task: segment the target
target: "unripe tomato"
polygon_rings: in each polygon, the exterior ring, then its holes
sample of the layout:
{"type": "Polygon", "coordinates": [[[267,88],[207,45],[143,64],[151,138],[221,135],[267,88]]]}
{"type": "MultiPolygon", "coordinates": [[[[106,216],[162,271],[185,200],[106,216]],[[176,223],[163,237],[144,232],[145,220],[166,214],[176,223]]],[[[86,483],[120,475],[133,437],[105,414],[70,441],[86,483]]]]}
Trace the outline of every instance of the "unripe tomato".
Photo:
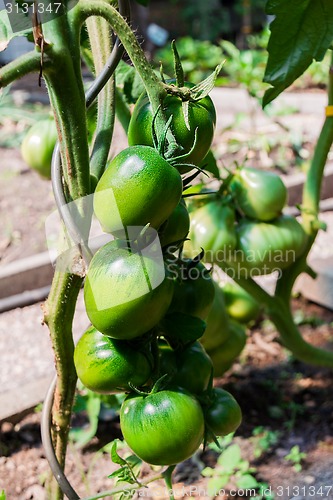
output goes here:
{"type": "Polygon", "coordinates": [[[232,365],[243,349],[246,343],[246,335],[244,326],[230,320],[229,332],[231,332],[226,341],[219,346],[212,350],[207,351],[207,352],[211,359],[214,367],[214,377],[221,377],[232,365]]]}
{"type": "Polygon", "coordinates": [[[51,179],[51,162],[54,148],[57,141],[57,131],[54,119],[50,117],[51,118],[44,119],[37,122],[29,129],[23,140],[21,147],[21,152],[23,160],[28,164],[28,166],[37,171],[42,176],[48,179],[51,179]]]}
{"type": "Polygon", "coordinates": [[[74,361],[78,377],[87,388],[95,392],[109,394],[115,392],[124,392],[130,389],[129,383],[137,387],[142,386],[149,378],[151,374],[152,368],[144,352],[139,350],[136,346],[126,341],[112,339],[99,332],[95,327],[91,326],[82,336],[79,340],[75,348],[74,355],[74,361]]]}
{"type": "Polygon", "coordinates": [[[146,146],[134,146],[121,151],[109,164],[97,185],[94,197],[94,210],[103,230],[123,239],[135,240],[141,229],[148,224],[154,229],[158,229],[164,221],[166,221],[178,204],[182,193],[182,180],[179,172],[160,156],[156,149],[146,146]]]}
{"type": "Polygon", "coordinates": [[[191,213],[191,223],[189,236],[190,242],[190,247],[186,241],[185,252],[189,253],[188,249],[191,247],[192,251],[192,256],[198,254],[202,248],[206,251],[202,261],[213,263],[224,262],[229,259],[231,254],[235,248],[237,241],[235,227],[235,212],[233,208],[222,204],[219,199],[205,203],[205,204],[191,213]]]}
{"type": "MultiPolygon", "coordinates": [[[[188,270],[186,266],[180,268],[180,272],[183,272],[183,275],[179,277],[181,279],[176,280],[173,298],[168,312],[173,313],[178,312],[197,317],[203,320],[207,317],[212,306],[215,292],[213,282],[210,273],[201,262],[199,262],[188,270]]],[[[184,261],[186,265],[188,263],[184,261]]]]}
{"type": "Polygon", "coordinates": [[[206,319],[206,328],[204,333],[199,342],[204,346],[205,349],[209,351],[217,347],[226,341],[230,334],[229,325],[229,318],[226,309],[224,296],[224,292],[217,283],[213,281],[215,292],[213,304],[211,309],[206,319]]]}
{"type": "Polygon", "coordinates": [[[211,405],[204,408],[204,415],[205,421],[209,427],[214,433],[217,436],[224,436],[236,431],[242,420],[242,414],[240,406],[232,395],[227,391],[220,388],[213,388],[211,395],[211,405]]]}
{"type": "Polygon", "coordinates": [[[120,425],[124,438],[129,446],[137,456],[149,464],[158,465],[172,465],[183,461],[190,457],[199,447],[203,439],[204,433],[204,420],[201,407],[197,400],[189,393],[183,389],[177,388],[173,390],[164,390],[146,395],[130,394],[123,402],[120,413],[120,425]]]}
{"type": "Polygon", "coordinates": [[[238,263],[240,273],[246,275],[250,272],[251,276],[258,275],[268,274],[274,271],[284,269],[291,265],[302,252],[307,239],[306,234],[301,226],[295,218],[287,215],[283,215],[271,222],[258,222],[247,219],[241,220],[237,227],[238,246],[235,253],[236,257],[235,262],[238,263]]]}
{"type": "Polygon", "coordinates": [[[225,299],[226,309],[229,316],[233,319],[241,323],[247,323],[257,318],[259,314],[260,310],[260,306],[258,302],[243,288],[236,283],[228,282],[223,286],[223,290],[225,299]]]}
{"type": "Polygon", "coordinates": [[[287,200],[287,190],[281,178],[275,173],[248,167],[243,167],[236,170],[230,185],[230,189],[234,194],[238,205],[241,210],[246,216],[263,221],[269,221],[274,219],[280,215],[287,200]]]}
{"type": "Polygon", "coordinates": [[[144,334],[157,324],[165,314],[172,300],[174,285],[173,280],[169,279],[163,260],[156,258],[148,252],[137,251],[126,242],[119,240],[115,240],[108,243],[99,249],[91,260],[88,270],[84,287],[84,298],[88,316],[93,325],[101,332],[114,338],[127,340],[144,334]]]}
{"type": "MultiPolygon", "coordinates": [[[[162,247],[184,240],[189,232],[190,222],[189,214],[185,203],[183,199],[181,200],[171,214],[167,220],[160,233],[160,242],[162,247]]],[[[176,249],[180,244],[179,242],[175,247],[176,249]]]]}
{"type": "Polygon", "coordinates": [[[159,347],[160,357],[160,372],[162,376],[165,373],[171,375],[170,384],[184,388],[193,394],[199,394],[205,391],[208,387],[213,368],[211,360],[199,342],[195,342],[181,351],[174,351],[171,347],[164,345],[159,347]]]}
{"type": "MultiPolygon", "coordinates": [[[[212,142],[216,120],[216,114],[214,104],[209,96],[194,102],[189,101],[188,119],[189,123],[189,129],[186,124],[183,113],[182,100],[180,97],[167,95],[164,100],[163,110],[167,119],[172,116],[170,128],[178,145],[184,149],[176,152],[176,155],[181,155],[187,153],[192,149],[195,139],[195,132],[197,135],[196,145],[191,153],[182,163],[191,163],[198,165],[208,153],[212,142]]],[[[149,99],[145,92],[139,98],[135,106],[130,122],[128,132],[128,139],[129,145],[136,145],[140,144],[149,146],[153,146],[152,126],[153,118],[153,114],[149,99]]],[[[179,168],[182,174],[190,169],[186,166],[179,168]]],[[[185,86],[189,88],[193,87],[193,84],[186,82],[185,86]]]]}

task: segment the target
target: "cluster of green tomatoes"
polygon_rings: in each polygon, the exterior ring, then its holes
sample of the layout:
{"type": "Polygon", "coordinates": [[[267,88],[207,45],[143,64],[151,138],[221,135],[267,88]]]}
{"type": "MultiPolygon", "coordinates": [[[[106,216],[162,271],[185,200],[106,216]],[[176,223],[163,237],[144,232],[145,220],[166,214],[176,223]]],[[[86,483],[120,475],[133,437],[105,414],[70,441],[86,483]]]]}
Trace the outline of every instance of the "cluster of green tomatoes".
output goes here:
{"type": "Polygon", "coordinates": [[[129,128],[129,146],[110,161],[96,188],[94,196],[94,212],[103,230],[115,238],[97,250],[90,263],[84,285],[84,296],[87,313],[92,325],[82,336],[75,349],[74,360],[78,376],[84,385],[93,391],[106,394],[121,392],[128,393],[120,409],[120,423],[123,436],[130,447],[142,460],[155,465],[172,465],[189,458],[203,443],[236,430],[241,423],[241,409],[230,393],[220,388],[213,388],[214,365],[224,372],[244,346],[245,340],[244,328],[229,320],[224,302],[224,291],[213,280],[210,272],[198,257],[190,259],[183,256],[182,249],[190,227],[190,218],[183,194],[186,184],[185,174],[205,157],[211,145],[215,123],[215,109],[209,97],[189,103],[189,124],[185,122],[182,113],[182,103],[179,97],[167,96],[164,101],[166,118],[173,117],[170,127],[182,153],[169,159],[155,147],[152,129],[153,116],[147,96],[143,95],[136,104],[129,128]],[[204,343],[214,344],[214,356],[218,347],[225,360],[212,360],[203,347],[204,343]],[[242,337],[236,349],[229,345],[234,337],[242,337]]]}

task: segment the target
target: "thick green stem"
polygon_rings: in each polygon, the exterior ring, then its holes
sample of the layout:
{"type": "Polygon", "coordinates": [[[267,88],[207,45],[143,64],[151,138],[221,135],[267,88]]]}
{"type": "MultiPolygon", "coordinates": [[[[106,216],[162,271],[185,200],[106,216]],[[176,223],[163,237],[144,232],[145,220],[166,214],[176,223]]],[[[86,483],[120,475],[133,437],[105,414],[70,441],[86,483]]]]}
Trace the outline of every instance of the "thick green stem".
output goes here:
{"type": "MultiPolygon", "coordinates": [[[[52,344],[55,356],[55,364],[58,377],[54,400],[52,416],[53,424],[53,439],[56,455],[62,468],[64,468],[65,464],[66,452],[71,413],[77,378],[76,372],[73,361],[74,345],[72,333],[72,323],[76,305],[77,298],[83,279],[76,275],[56,271],[54,276],[50,293],[48,298],[44,306],[44,321],[49,327],[52,344]]],[[[63,497],[62,493],[57,485],[53,485],[50,489],[55,488],[52,492],[51,496],[52,500],[57,500],[63,497]]]]}
{"type": "MultiPolygon", "coordinates": [[[[115,93],[114,77],[112,77],[99,94],[98,97],[98,116],[96,134],[94,145],[90,160],[90,170],[92,186],[92,191],[94,191],[94,187],[104,171],[109,152],[113,134],[115,113],[115,93]]],[[[95,68],[95,74],[99,74],[106,63],[111,53],[112,47],[112,41],[109,24],[102,18],[91,17],[87,19],[86,23],[88,30],[95,68]]]]}
{"type": "MultiPolygon", "coordinates": [[[[333,116],[327,116],[322,127],[314,152],[311,164],[307,174],[303,190],[302,211],[302,225],[308,236],[308,240],[306,246],[302,255],[293,265],[283,272],[277,284],[276,293],[277,296],[284,298],[285,302],[289,301],[293,286],[298,276],[307,269],[306,259],[317,235],[318,229],[315,224],[318,218],[321,188],[324,171],[327,160],[333,141],[333,116]]],[[[332,53],[332,60],[329,74],[328,91],[328,106],[333,105],[333,50],[332,53]]]]}
{"type": "Polygon", "coordinates": [[[284,344],[298,360],[314,365],[333,368],[333,353],[320,348],[314,347],[303,339],[299,330],[294,322],[290,306],[290,302],[285,300],[285,297],[273,296],[268,293],[251,278],[248,279],[237,276],[232,268],[226,266],[223,270],[228,274],[254,298],[262,305],[264,306],[267,314],[275,325],[279,333],[284,344]]]}

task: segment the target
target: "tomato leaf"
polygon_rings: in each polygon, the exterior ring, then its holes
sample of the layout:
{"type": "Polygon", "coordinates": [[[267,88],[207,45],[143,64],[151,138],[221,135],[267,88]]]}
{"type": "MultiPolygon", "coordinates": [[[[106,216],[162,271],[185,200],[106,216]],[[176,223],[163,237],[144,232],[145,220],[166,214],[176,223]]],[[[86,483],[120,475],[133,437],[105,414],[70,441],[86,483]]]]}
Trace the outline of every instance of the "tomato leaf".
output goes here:
{"type": "Polygon", "coordinates": [[[111,451],[111,459],[113,463],[124,466],[125,465],[127,464],[125,460],[121,457],[120,456],[117,451],[117,441],[116,439],[113,443],[111,451]]]}
{"type": "Polygon", "coordinates": [[[221,71],[224,61],[215,68],[214,72],[210,75],[204,80],[190,89],[191,97],[191,101],[197,101],[202,99],[207,96],[214,87],[217,77],[221,71]]]}
{"type": "Polygon", "coordinates": [[[22,31],[13,32],[9,19],[6,9],[0,11],[0,52],[6,49],[10,41],[14,38],[18,36],[27,36],[33,29],[22,30],[22,31]]]}
{"type": "Polygon", "coordinates": [[[179,342],[184,345],[194,342],[202,336],[204,332],[206,327],[206,323],[199,318],[182,313],[178,312],[174,312],[176,313],[171,313],[165,316],[162,325],[163,333],[168,337],[179,342]]]}
{"type": "Polygon", "coordinates": [[[270,27],[271,34],[268,46],[269,56],[263,81],[272,85],[265,93],[263,100],[264,107],[278,96],[281,92],[292,84],[309,66],[313,60],[321,61],[333,40],[333,12],[331,0],[295,0],[291,8],[290,0],[269,0],[266,7],[267,14],[276,16],[270,27]]]}

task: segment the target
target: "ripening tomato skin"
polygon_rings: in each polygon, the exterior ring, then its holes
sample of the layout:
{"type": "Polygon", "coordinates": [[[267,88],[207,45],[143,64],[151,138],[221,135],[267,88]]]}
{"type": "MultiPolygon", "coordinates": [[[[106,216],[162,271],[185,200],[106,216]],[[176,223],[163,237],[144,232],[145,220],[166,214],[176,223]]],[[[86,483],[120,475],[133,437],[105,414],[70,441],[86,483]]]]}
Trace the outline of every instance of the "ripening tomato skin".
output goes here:
{"type": "Polygon", "coordinates": [[[249,270],[253,276],[266,274],[289,267],[302,252],[306,242],[307,237],[302,227],[295,218],[287,215],[283,215],[271,222],[260,222],[247,219],[241,220],[237,227],[237,235],[238,241],[236,251],[235,264],[239,263],[241,274],[247,273],[249,270]]]}
{"type": "Polygon", "coordinates": [[[231,193],[234,193],[237,204],[245,216],[262,221],[270,221],[278,217],[281,213],[287,201],[287,190],[281,178],[275,173],[248,167],[240,167],[235,173],[230,184],[231,193]]]}
{"type": "Polygon", "coordinates": [[[201,407],[197,400],[188,392],[180,388],[175,388],[149,394],[145,396],[131,393],[123,402],[120,413],[120,425],[125,441],[137,456],[146,462],[153,465],[172,465],[183,461],[190,457],[199,447],[203,439],[204,433],[204,419],[201,407]]]}
{"type": "Polygon", "coordinates": [[[214,369],[214,376],[217,377],[221,376],[230,368],[245,346],[246,342],[246,335],[244,327],[236,322],[230,320],[229,329],[229,334],[228,339],[212,350],[208,350],[207,353],[210,357],[212,361],[214,369]]]}
{"type": "Polygon", "coordinates": [[[57,141],[57,131],[54,119],[50,117],[51,118],[44,119],[37,122],[29,129],[23,140],[21,147],[21,153],[24,160],[30,167],[38,172],[42,176],[48,179],[51,179],[51,162],[54,148],[57,141]]]}
{"type": "Polygon", "coordinates": [[[216,436],[224,436],[236,431],[242,420],[242,414],[240,406],[232,395],[227,391],[220,388],[213,388],[211,395],[211,404],[207,407],[204,408],[204,415],[206,423],[216,436]]]}
{"type": "MultiPolygon", "coordinates": [[[[167,120],[172,116],[170,128],[174,135],[176,143],[184,149],[176,152],[176,155],[181,155],[189,152],[193,147],[195,140],[195,134],[197,134],[197,139],[193,151],[180,163],[189,163],[197,165],[204,159],[210,148],[213,138],[216,121],[216,114],[214,105],[210,97],[208,96],[195,102],[189,102],[189,106],[188,119],[190,127],[188,129],[184,118],[181,98],[176,96],[167,95],[164,101],[163,111],[167,120]]],[[[143,93],[139,98],[135,106],[130,122],[128,132],[128,139],[129,145],[136,145],[140,144],[149,146],[153,146],[152,126],[153,118],[153,112],[147,94],[143,93]]],[[[188,171],[188,167],[184,166],[179,168],[181,173],[188,171]]],[[[194,85],[186,81],[185,86],[190,88],[194,85]]]]}
{"type": "Polygon", "coordinates": [[[108,243],[98,250],[92,259],[88,269],[84,287],[84,297],[87,314],[93,325],[101,332],[113,338],[128,340],[144,334],[157,324],[167,311],[172,299],[174,287],[174,283],[167,273],[163,259],[158,259],[148,253],[137,251],[126,242],[121,240],[115,240],[108,243]]]}
{"type": "Polygon", "coordinates": [[[167,374],[171,375],[170,382],[173,386],[179,386],[184,388],[193,394],[199,394],[203,392],[208,388],[213,368],[211,360],[198,341],[178,351],[175,351],[170,347],[166,345],[159,346],[160,358],[160,375],[167,374]]]}
{"type": "Polygon", "coordinates": [[[229,316],[236,321],[240,322],[245,324],[256,319],[258,317],[260,310],[260,306],[258,302],[247,292],[240,286],[232,282],[228,282],[223,286],[223,290],[225,299],[226,309],[229,316]]]}
{"type": "Polygon", "coordinates": [[[206,319],[206,328],[204,333],[200,340],[200,342],[207,351],[209,351],[217,347],[226,341],[230,334],[229,326],[229,318],[226,309],[225,300],[223,291],[217,282],[213,280],[215,291],[214,300],[210,311],[206,319]]]}
{"type": "Polygon", "coordinates": [[[116,237],[132,240],[136,239],[141,230],[148,224],[156,230],[167,220],[180,201],[182,192],[182,180],[179,172],[166,161],[154,148],[146,146],[133,146],[121,151],[108,165],[97,185],[94,197],[94,212],[104,231],[112,234],[116,237]]]}
{"type": "Polygon", "coordinates": [[[149,379],[152,369],[151,365],[146,356],[144,351],[140,351],[134,344],[126,341],[112,339],[99,332],[95,327],[91,326],[84,333],[77,343],[74,353],[74,361],[78,377],[85,386],[94,392],[108,394],[127,391],[130,389],[129,383],[137,387],[142,386],[149,379]]]}
{"type": "Polygon", "coordinates": [[[161,246],[164,247],[171,244],[176,244],[173,245],[175,249],[179,247],[181,243],[186,237],[189,231],[190,225],[190,220],[188,211],[185,203],[183,199],[181,200],[171,214],[162,229],[159,235],[160,239],[161,246]]]}

